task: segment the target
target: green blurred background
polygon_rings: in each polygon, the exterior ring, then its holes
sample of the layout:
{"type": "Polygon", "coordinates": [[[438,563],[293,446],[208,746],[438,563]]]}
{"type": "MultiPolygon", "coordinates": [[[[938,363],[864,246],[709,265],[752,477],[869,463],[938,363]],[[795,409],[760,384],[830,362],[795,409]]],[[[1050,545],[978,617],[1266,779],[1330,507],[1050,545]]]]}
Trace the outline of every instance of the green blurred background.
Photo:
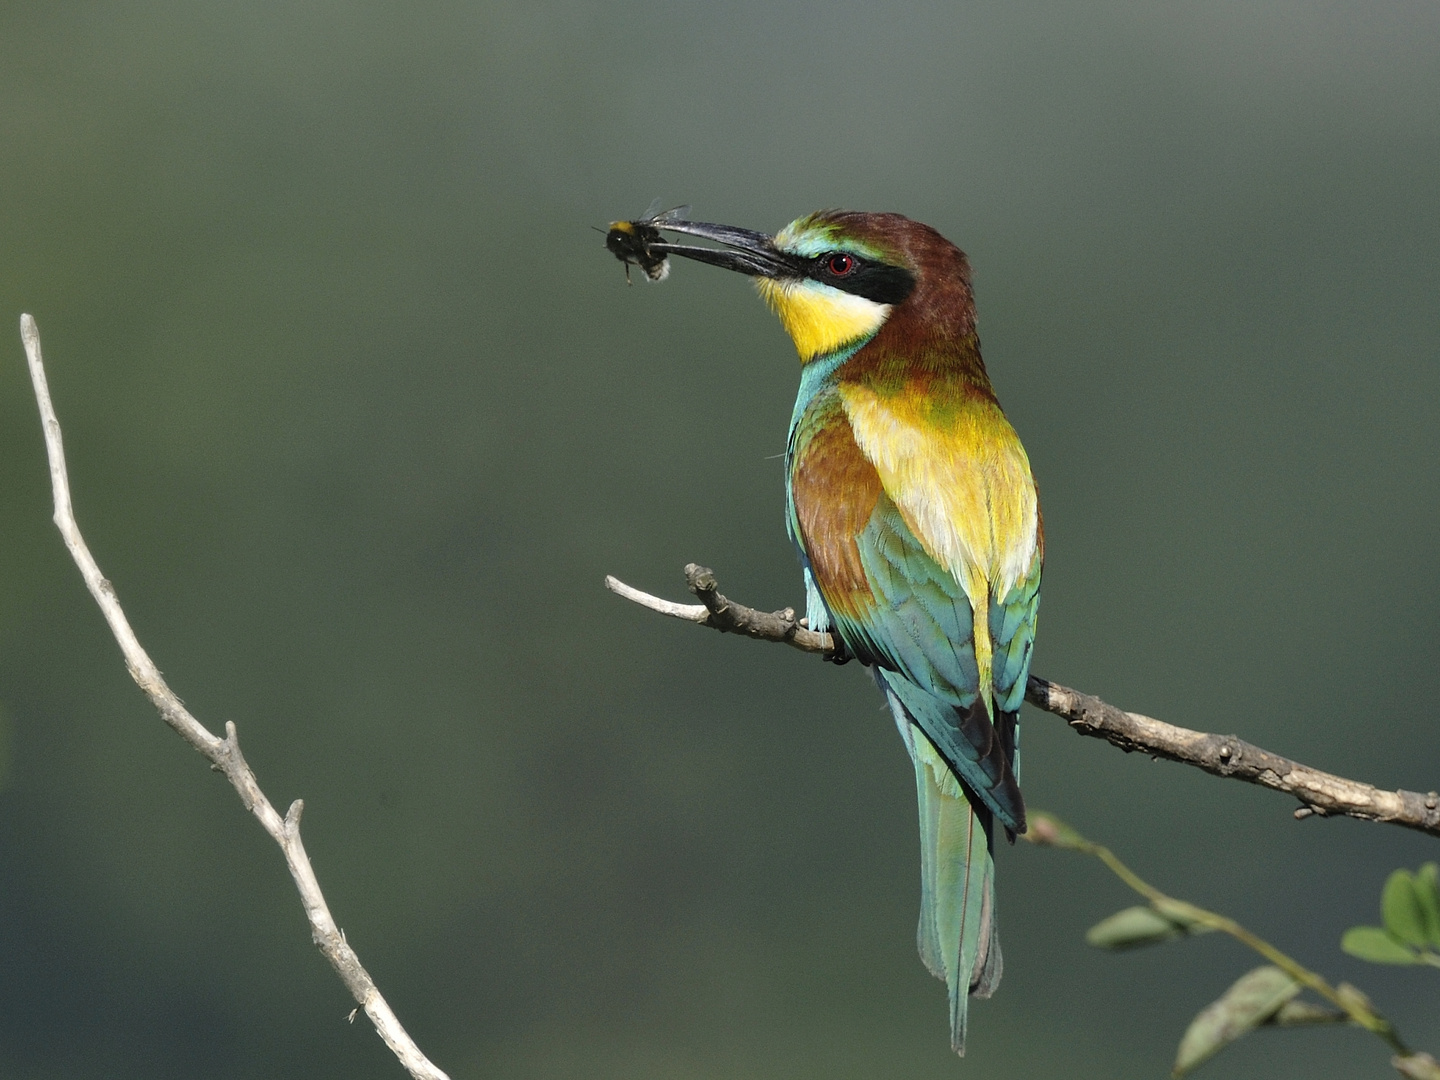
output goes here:
{"type": "MultiPolygon", "coordinates": [[[[970,1057],[949,1055],[943,992],[914,955],[918,862],[910,765],[865,673],[660,620],[605,593],[604,573],[680,598],[685,561],[710,563],[733,596],[769,608],[803,599],[782,525],[780,452],[798,371],[789,342],[740,277],[686,263],[663,286],[631,288],[591,227],[642,211],[656,194],[711,220],[770,229],[819,206],[900,211],[937,226],[972,256],[988,366],[1041,480],[1050,545],[1036,672],[1174,722],[1242,735],[1304,761],[1388,786],[1440,787],[1432,669],[1439,638],[1440,6],[1433,2],[587,4],[139,2],[0,7],[0,325],[38,317],[84,528],[143,640],[180,694],[213,729],[232,719],[271,799],[306,798],[306,841],[338,919],[422,1047],[459,1078],[1161,1077],[1188,1018],[1256,960],[1214,937],[1121,957],[1087,950],[1082,930],[1131,899],[1096,863],[1023,845],[999,853],[1005,985],[972,1012],[970,1057]]],[[[401,1073],[316,952],[275,846],[136,692],[51,523],[42,444],[17,334],[0,369],[0,1069],[5,1077],[394,1077],[401,1073]]],[[[1416,1045],[1440,1052],[1437,972],[1373,968],[1339,953],[1342,929],[1373,920],[1385,872],[1440,855],[1426,837],[1351,821],[1292,820],[1287,799],[1077,738],[1052,716],[1026,713],[1026,797],[1113,845],[1162,888],[1235,915],[1334,978],[1360,982],[1416,1045]]],[[[1205,1068],[1214,1077],[1388,1077],[1383,1047],[1355,1030],[1262,1032],[1205,1068]]]]}

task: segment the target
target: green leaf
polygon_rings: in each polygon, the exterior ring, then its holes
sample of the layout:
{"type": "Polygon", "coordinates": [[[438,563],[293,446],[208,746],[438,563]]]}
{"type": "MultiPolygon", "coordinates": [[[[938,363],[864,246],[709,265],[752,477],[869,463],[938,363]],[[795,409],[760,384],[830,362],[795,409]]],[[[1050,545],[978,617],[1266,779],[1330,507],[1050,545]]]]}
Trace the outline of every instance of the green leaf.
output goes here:
{"type": "Polygon", "coordinates": [[[1394,938],[1383,928],[1371,926],[1356,926],[1346,931],[1342,937],[1341,946],[1346,953],[1374,963],[1395,964],[1417,964],[1421,962],[1417,955],[1409,948],[1394,938]]]}
{"type": "Polygon", "coordinates": [[[1112,950],[1123,950],[1151,945],[1193,934],[1207,932],[1210,928],[1186,920],[1165,915],[1148,906],[1136,906],[1119,911],[1094,926],[1086,933],[1085,940],[1091,946],[1112,950]]]}
{"type": "Polygon", "coordinates": [[[1424,945],[1428,940],[1426,920],[1421,900],[1416,889],[1413,875],[1406,869],[1396,869],[1389,877],[1382,892],[1381,907],[1385,928],[1391,936],[1405,944],[1418,947],[1424,945]]]}
{"type": "Polygon", "coordinates": [[[1428,944],[1433,948],[1440,948],[1440,869],[1435,862],[1429,862],[1420,867],[1414,877],[1414,886],[1424,917],[1428,944]]]}
{"type": "Polygon", "coordinates": [[[1178,1077],[1185,1075],[1218,1051],[1264,1022],[1300,992],[1301,986],[1286,973],[1270,964],[1249,972],[1234,983],[1224,995],[1199,1013],[1188,1028],[1180,1043],[1172,1075],[1178,1077]]]}

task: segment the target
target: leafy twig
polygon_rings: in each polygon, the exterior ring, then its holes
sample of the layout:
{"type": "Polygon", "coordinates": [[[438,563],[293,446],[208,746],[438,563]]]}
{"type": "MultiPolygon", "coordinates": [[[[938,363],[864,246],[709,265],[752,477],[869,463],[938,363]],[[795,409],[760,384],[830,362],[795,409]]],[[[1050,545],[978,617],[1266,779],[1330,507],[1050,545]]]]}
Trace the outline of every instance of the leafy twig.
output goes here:
{"type": "MultiPolygon", "coordinates": [[[[1363,993],[1348,984],[1333,985],[1231,918],[1169,896],[1142,879],[1107,847],[1089,840],[1052,814],[1032,810],[1025,839],[1034,844],[1061,848],[1096,857],[1131,889],[1147,899],[1154,912],[1181,928],[1199,927],[1228,934],[1258,954],[1300,986],[1308,988],[1337,1007],[1354,1023],[1383,1040],[1395,1054],[1392,1063],[1405,1076],[1440,1077],[1440,1068],[1433,1075],[1422,1070],[1434,1064],[1429,1055],[1413,1052],[1402,1040],[1391,1022],[1378,1012],[1363,993]]],[[[1276,1000],[1272,1013],[1284,1003],[1276,1000]]]]}

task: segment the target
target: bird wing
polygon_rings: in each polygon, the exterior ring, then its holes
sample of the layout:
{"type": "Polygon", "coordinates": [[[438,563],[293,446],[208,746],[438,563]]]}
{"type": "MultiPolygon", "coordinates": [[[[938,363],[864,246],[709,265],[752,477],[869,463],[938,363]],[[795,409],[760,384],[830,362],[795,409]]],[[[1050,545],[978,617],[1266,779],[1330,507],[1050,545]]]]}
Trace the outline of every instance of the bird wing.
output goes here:
{"type": "Polygon", "coordinates": [[[1012,765],[1017,781],[1020,773],[1020,762],[1017,721],[1020,708],[1024,698],[1037,624],[1040,595],[1039,589],[1043,564],[1043,523],[1038,532],[1037,547],[1029,572],[1002,596],[992,596],[989,612],[989,622],[992,647],[992,682],[996,720],[1002,742],[1009,746],[1012,765]]]}
{"type": "MultiPolygon", "coordinates": [[[[986,568],[947,559],[944,545],[924,541],[926,514],[915,512],[914,480],[886,476],[886,458],[866,452],[850,403],[839,389],[816,395],[793,427],[790,452],[790,530],[806,563],[807,578],[817,589],[834,629],[859,658],[882,669],[881,681],[953,770],[1012,831],[1024,830],[1024,809],[1005,739],[998,737],[991,704],[1009,705],[1019,668],[1009,662],[1012,645],[1023,670],[1033,638],[1033,613],[1025,618],[1024,586],[1012,582],[992,606],[986,568]],[[996,623],[1008,634],[998,655],[995,646],[1002,638],[991,630],[996,623]]],[[[900,729],[914,754],[907,722],[900,729]]]]}

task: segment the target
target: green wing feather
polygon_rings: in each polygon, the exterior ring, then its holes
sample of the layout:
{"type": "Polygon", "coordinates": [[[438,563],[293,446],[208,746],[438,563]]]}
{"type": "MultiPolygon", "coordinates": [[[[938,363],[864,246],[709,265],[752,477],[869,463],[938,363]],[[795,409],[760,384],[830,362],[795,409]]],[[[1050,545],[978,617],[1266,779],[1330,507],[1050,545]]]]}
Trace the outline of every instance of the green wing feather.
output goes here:
{"type": "Polygon", "coordinates": [[[887,496],[881,498],[858,542],[860,558],[870,584],[872,601],[835,616],[836,629],[857,654],[883,669],[882,680],[960,778],[1011,831],[1024,831],[1024,805],[1010,762],[1010,749],[998,736],[979,686],[971,606],[958,580],[929,556],[887,496]]]}

